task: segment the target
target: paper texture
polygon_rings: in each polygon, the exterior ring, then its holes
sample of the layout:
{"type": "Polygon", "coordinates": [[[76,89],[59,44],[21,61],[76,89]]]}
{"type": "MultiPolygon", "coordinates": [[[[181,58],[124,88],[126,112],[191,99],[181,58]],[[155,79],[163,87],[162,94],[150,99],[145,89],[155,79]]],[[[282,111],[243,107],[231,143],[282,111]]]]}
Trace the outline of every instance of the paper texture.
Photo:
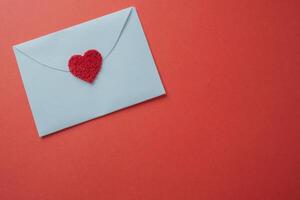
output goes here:
{"type": "Polygon", "coordinates": [[[118,110],[144,101],[165,94],[165,92],[152,56],[135,8],[131,7],[51,34],[46,36],[17,45],[13,47],[21,75],[37,129],[40,137],[57,131],[118,110]],[[92,85],[74,77],[68,71],[68,61],[70,57],[75,54],[81,54],[90,49],[96,49],[103,55],[104,59],[101,71],[92,85]]]}

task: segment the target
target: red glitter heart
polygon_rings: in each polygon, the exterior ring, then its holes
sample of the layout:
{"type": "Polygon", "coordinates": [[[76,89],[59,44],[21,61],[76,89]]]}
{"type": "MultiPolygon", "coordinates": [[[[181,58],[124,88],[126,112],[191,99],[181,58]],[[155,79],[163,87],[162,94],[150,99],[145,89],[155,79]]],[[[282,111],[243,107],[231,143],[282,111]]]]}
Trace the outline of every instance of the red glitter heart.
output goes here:
{"type": "Polygon", "coordinates": [[[87,50],[83,56],[79,55],[73,55],[69,60],[68,65],[71,73],[75,76],[89,83],[92,83],[95,79],[101,68],[102,62],[102,57],[100,53],[96,50],[87,50]]]}

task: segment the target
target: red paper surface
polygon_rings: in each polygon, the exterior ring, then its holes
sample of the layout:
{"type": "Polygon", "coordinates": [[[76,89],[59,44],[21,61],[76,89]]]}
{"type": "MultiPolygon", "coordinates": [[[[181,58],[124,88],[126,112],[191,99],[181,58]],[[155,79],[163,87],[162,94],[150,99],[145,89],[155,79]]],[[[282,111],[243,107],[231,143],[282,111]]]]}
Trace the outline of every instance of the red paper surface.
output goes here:
{"type": "Polygon", "coordinates": [[[81,199],[126,200],[184,200],[235,200],[291,200],[300,199],[300,89],[300,55],[299,0],[274,1],[256,0],[233,0],[229,1],[215,0],[151,0],[146,1],[130,0],[57,0],[49,1],[27,0],[1,0],[0,5],[0,65],[1,69],[0,92],[0,200],[36,200],[81,199]],[[132,5],[136,6],[157,65],[167,91],[167,96],[159,98],[65,130],[42,139],[38,137],[32,116],[12,49],[13,45],[89,20],[132,5]]]}

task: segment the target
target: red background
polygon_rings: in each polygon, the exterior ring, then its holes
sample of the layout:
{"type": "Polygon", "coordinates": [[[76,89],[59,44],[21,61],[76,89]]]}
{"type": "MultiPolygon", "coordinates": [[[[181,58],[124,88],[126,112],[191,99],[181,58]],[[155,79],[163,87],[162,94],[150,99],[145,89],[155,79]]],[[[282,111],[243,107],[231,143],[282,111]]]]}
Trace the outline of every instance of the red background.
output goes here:
{"type": "Polygon", "coordinates": [[[29,0],[1,0],[0,5],[0,92],[0,200],[103,199],[144,200],[197,200],[201,199],[248,200],[260,199],[273,200],[291,200],[300,199],[300,110],[299,106],[300,94],[300,55],[299,0],[228,0],[113,0],[55,0],[51,1],[29,0]],[[138,105],[63,131],[42,139],[38,137],[32,116],[12,49],[13,45],[132,5],[136,6],[158,67],[167,91],[167,96],[138,105]]]}

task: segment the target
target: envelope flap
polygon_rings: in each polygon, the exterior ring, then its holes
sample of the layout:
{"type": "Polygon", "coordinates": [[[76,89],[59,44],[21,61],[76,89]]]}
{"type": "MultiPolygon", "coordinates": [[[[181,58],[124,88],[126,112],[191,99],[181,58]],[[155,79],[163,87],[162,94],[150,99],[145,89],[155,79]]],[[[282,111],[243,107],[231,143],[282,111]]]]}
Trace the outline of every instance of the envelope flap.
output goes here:
{"type": "Polygon", "coordinates": [[[27,42],[14,46],[15,49],[30,57],[40,63],[62,70],[68,70],[68,61],[71,56],[75,54],[81,54],[90,49],[95,49],[99,51],[104,58],[108,56],[118,41],[127,22],[132,9],[131,7],[87,22],[68,28],[62,30],[27,42]]]}

